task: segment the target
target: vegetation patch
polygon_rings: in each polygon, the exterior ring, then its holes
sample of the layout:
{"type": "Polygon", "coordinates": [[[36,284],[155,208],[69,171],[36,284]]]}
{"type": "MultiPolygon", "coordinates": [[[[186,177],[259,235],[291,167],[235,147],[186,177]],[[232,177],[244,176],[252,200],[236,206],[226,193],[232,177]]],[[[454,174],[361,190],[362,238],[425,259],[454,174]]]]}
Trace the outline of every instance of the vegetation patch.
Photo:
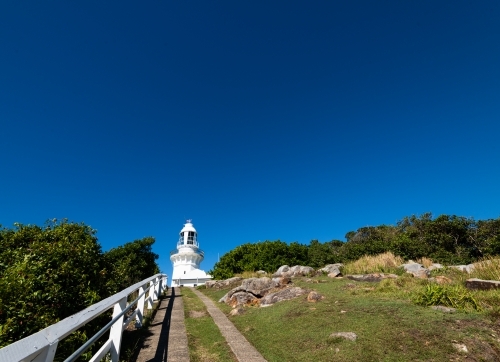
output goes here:
{"type": "MultiPolygon", "coordinates": [[[[478,302],[483,300],[476,293],[457,289],[457,295],[451,293],[456,286],[445,287],[445,294],[457,304],[456,297],[466,305],[467,313],[446,314],[414,303],[414,297],[430,285],[428,281],[405,275],[395,279],[389,279],[377,284],[350,281],[345,279],[332,279],[322,275],[312,278],[316,283],[311,283],[309,278],[293,278],[294,285],[308,288],[312,287],[326,298],[311,307],[304,296],[294,300],[278,303],[268,308],[246,307],[246,314],[229,317],[242,334],[259,350],[268,361],[414,361],[440,361],[463,360],[464,356],[455,350],[452,343],[465,343],[469,350],[467,357],[471,360],[500,361],[500,320],[491,313],[480,312],[470,304],[469,296],[478,302]],[[354,332],[358,337],[355,341],[347,341],[330,335],[341,332],[354,332]],[[459,293],[469,293],[467,298],[459,293]]],[[[230,289],[220,290],[202,289],[223,311],[228,312],[228,307],[216,301],[230,289]]]]}
{"type": "Polygon", "coordinates": [[[378,272],[387,273],[396,273],[401,274],[401,268],[399,268],[404,262],[402,258],[394,255],[392,252],[381,253],[383,254],[373,255],[366,255],[355,261],[347,263],[343,268],[343,274],[362,274],[378,272]]]}

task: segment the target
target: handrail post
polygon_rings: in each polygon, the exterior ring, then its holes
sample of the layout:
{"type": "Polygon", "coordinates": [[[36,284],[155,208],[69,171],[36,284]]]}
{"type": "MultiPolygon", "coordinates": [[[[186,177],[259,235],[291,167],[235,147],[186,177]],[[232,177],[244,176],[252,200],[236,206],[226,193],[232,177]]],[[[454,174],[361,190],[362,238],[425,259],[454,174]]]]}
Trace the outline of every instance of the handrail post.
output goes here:
{"type": "MultiPolygon", "coordinates": [[[[110,348],[111,358],[112,362],[119,362],[119,356],[121,344],[122,335],[123,327],[123,316],[120,317],[112,326],[110,330],[110,338],[112,341],[111,350],[110,348]]],[[[113,312],[113,318],[120,314],[126,307],[127,301],[127,297],[123,297],[119,302],[115,304],[113,312]]]]}
{"type": "MultiPolygon", "coordinates": [[[[136,316],[136,328],[138,328],[142,327],[145,299],[145,293],[139,300],[137,304],[137,308],[138,312],[136,316]]],[[[147,284],[145,284],[139,288],[139,296],[143,293],[146,288],[147,284]]]]}
{"type": "Polygon", "coordinates": [[[163,288],[163,279],[160,275],[159,280],[158,296],[159,299],[161,297],[163,288]]]}
{"type": "Polygon", "coordinates": [[[148,309],[152,309],[153,307],[153,293],[154,295],[153,285],[154,281],[150,281],[148,286],[150,287],[149,292],[148,290],[147,308],[148,309]]]}
{"type": "Polygon", "coordinates": [[[153,301],[155,301],[159,299],[159,290],[160,284],[159,277],[158,277],[154,279],[154,284],[155,282],[153,296],[153,301]]]}

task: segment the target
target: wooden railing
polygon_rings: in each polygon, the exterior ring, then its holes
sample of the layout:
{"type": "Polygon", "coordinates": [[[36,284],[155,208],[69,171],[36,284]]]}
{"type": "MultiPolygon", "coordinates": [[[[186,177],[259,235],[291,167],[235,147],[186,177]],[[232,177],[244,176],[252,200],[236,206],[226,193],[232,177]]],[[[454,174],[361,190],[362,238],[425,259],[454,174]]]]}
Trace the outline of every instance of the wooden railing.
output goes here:
{"type": "Polygon", "coordinates": [[[118,362],[121,343],[122,333],[129,323],[135,318],[137,326],[142,326],[144,307],[152,310],[153,304],[163,292],[167,285],[167,276],[163,274],[157,274],[131,286],[124,290],[89,307],[82,311],[27,337],[0,349],[0,362],[52,362],[56,352],[58,343],[73,332],[98,316],[113,308],[112,320],[95,335],[69,357],[64,362],[74,361],[83,353],[108,330],[110,330],[109,338],[95,354],[89,362],[98,362],[109,353],[113,362],[118,362]],[[127,297],[138,290],[138,297],[127,306],[127,297]],[[124,322],[124,315],[132,309],[134,310],[124,322]],[[148,295],[146,300],[147,291],[148,295]]]}

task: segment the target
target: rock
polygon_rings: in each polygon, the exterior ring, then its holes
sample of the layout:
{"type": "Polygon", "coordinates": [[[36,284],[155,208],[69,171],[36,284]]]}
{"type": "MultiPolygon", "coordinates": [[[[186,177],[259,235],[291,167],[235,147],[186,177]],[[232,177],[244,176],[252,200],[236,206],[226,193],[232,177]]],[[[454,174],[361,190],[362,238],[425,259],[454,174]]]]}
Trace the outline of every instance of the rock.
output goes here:
{"type": "Polygon", "coordinates": [[[260,306],[268,306],[278,302],[293,299],[299,296],[307,293],[307,291],[299,287],[289,287],[276,292],[270,293],[263,297],[260,301],[260,306]]]}
{"type": "Polygon", "coordinates": [[[433,263],[432,265],[427,268],[430,271],[437,269],[441,269],[445,267],[444,266],[438,263],[433,263]]]}
{"type": "Polygon", "coordinates": [[[251,293],[244,291],[240,291],[231,295],[231,296],[227,302],[227,304],[234,308],[235,307],[243,305],[254,305],[258,304],[259,300],[256,296],[251,293]]]}
{"type": "Polygon", "coordinates": [[[443,306],[432,306],[431,308],[435,310],[440,311],[446,313],[452,313],[456,312],[456,309],[454,308],[443,306]]]}
{"type": "Polygon", "coordinates": [[[236,284],[240,282],[244,278],[240,277],[235,277],[220,281],[209,281],[204,284],[209,288],[214,288],[219,289],[236,284]]]}
{"type": "Polygon", "coordinates": [[[217,285],[218,281],[210,280],[205,282],[205,287],[208,288],[212,288],[216,283],[217,285]]]}
{"type": "Polygon", "coordinates": [[[322,272],[328,274],[333,273],[337,273],[337,275],[341,275],[340,268],[341,266],[342,268],[343,264],[339,263],[335,264],[329,264],[322,268],[317,271],[322,272]]]}
{"type": "Polygon", "coordinates": [[[444,276],[436,276],[434,279],[434,280],[436,283],[441,285],[446,284],[451,284],[452,282],[452,280],[444,276]]]}
{"type": "MultiPolygon", "coordinates": [[[[291,281],[290,277],[283,276],[281,277],[276,277],[271,279],[267,277],[244,279],[240,286],[234,288],[227,292],[219,301],[220,302],[233,306],[242,304],[253,305],[258,303],[258,298],[261,298],[278,288],[285,288],[291,281]]],[[[284,273],[286,276],[287,272],[284,273]]]]}
{"type": "Polygon", "coordinates": [[[283,287],[291,283],[291,278],[287,276],[282,276],[284,277],[276,277],[272,279],[272,283],[273,282],[275,287],[283,287]]]}
{"type": "Polygon", "coordinates": [[[230,312],[229,315],[234,316],[240,315],[244,314],[245,311],[244,308],[240,307],[235,307],[237,308],[233,308],[230,312]]]}
{"type": "Polygon", "coordinates": [[[459,270],[463,272],[466,272],[470,274],[474,269],[475,268],[474,264],[470,264],[466,265],[459,265],[449,266],[450,268],[454,268],[459,270]]]}
{"type": "Polygon", "coordinates": [[[468,350],[465,344],[453,343],[452,342],[452,346],[459,352],[466,353],[468,353],[468,350]]]}
{"type": "Polygon", "coordinates": [[[278,269],[273,275],[273,277],[278,277],[282,276],[282,274],[287,272],[291,269],[290,268],[288,265],[284,265],[279,268],[278,269]]]}
{"type": "Polygon", "coordinates": [[[234,294],[241,291],[245,291],[246,290],[242,287],[241,286],[234,288],[229,291],[222,297],[219,300],[220,303],[229,303],[229,301],[233,294],[234,294]]]}
{"type": "Polygon", "coordinates": [[[476,290],[480,290],[499,289],[500,287],[500,281],[489,280],[485,280],[474,278],[470,279],[467,279],[465,284],[466,288],[476,290]]]}
{"type": "Polygon", "coordinates": [[[311,276],[316,274],[316,272],[314,268],[307,266],[302,266],[298,265],[291,267],[291,268],[286,265],[285,265],[281,267],[273,274],[273,277],[278,277],[282,276],[286,277],[307,276],[311,276]]]}
{"type": "Polygon", "coordinates": [[[316,274],[316,270],[313,268],[309,266],[301,266],[299,270],[299,275],[302,276],[315,276],[316,274]]]}
{"type": "Polygon", "coordinates": [[[338,333],[333,333],[328,337],[331,338],[341,338],[352,341],[356,341],[357,337],[356,333],[352,332],[336,332],[338,333]]]}
{"type": "Polygon", "coordinates": [[[418,278],[425,279],[429,277],[430,275],[430,271],[421,264],[420,264],[412,262],[410,263],[404,264],[399,267],[402,267],[408,273],[412,274],[413,276],[418,278]]]}
{"type": "Polygon", "coordinates": [[[257,297],[261,297],[265,295],[265,294],[276,286],[273,280],[267,277],[263,277],[261,278],[250,278],[243,280],[241,286],[244,291],[251,293],[257,297]]]}
{"type": "Polygon", "coordinates": [[[341,274],[339,270],[337,274],[337,272],[333,272],[328,274],[328,277],[332,278],[336,278],[340,276],[341,274]]]}
{"type": "Polygon", "coordinates": [[[324,296],[321,295],[314,291],[312,291],[308,294],[307,299],[307,301],[310,302],[316,302],[321,300],[324,299],[324,296]]]}
{"type": "Polygon", "coordinates": [[[258,274],[265,275],[268,273],[262,270],[260,270],[256,272],[258,274]]]}
{"type": "Polygon", "coordinates": [[[370,274],[352,275],[346,275],[346,279],[347,278],[351,280],[363,282],[379,282],[385,279],[393,279],[398,278],[398,276],[394,274],[374,273],[370,274]]]}

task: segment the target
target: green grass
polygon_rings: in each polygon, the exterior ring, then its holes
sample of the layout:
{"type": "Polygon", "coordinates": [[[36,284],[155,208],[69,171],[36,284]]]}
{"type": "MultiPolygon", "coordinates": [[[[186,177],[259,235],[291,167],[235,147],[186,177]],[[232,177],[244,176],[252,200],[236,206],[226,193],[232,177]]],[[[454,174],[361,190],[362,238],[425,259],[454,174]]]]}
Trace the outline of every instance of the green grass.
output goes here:
{"type": "MultiPolygon", "coordinates": [[[[471,310],[448,314],[417,305],[412,301],[415,294],[427,288],[428,281],[406,276],[380,283],[359,283],[344,279],[332,279],[321,276],[316,278],[322,283],[306,283],[305,279],[293,279],[296,285],[318,292],[326,297],[318,303],[309,303],[304,296],[266,308],[249,307],[243,315],[229,318],[243,334],[264,356],[269,362],[336,361],[436,361],[465,360],[466,356],[455,351],[451,344],[456,342],[467,344],[469,360],[500,361],[500,309],[488,308],[489,313],[471,310]],[[328,337],[333,332],[355,332],[359,338],[353,342],[328,337]]],[[[498,292],[480,295],[474,291],[473,296],[481,303],[490,298],[489,304],[496,304],[498,292]]],[[[216,302],[227,290],[200,289],[216,302]]],[[[231,309],[220,303],[216,303],[225,313],[231,309]]]]}
{"type": "Polygon", "coordinates": [[[185,323],[187,332],[190,355],[191,362],[216,362],[237,361],[234,355],[230,349],[225,339],[221,334],[218,328],[208,313],[204,304],[193,292],[191,288],[185,287],[181,289],[185,314],[185,323]]]}

